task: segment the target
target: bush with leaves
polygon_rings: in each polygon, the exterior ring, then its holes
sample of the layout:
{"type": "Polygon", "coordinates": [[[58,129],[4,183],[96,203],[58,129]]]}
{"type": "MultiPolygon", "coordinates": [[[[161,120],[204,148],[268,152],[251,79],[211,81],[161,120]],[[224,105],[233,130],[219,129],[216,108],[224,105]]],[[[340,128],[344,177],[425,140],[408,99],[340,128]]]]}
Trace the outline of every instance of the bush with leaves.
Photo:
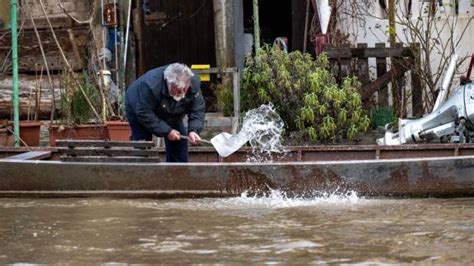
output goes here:
{"type": "Polygon", "coordinates": [[[243,72],[241,98],[244,110],[252,109],[264,104],[272,102],[287,126],[287,133],[297,131],[308,137],[314,142],[331,143],[344,139],[355,140],[360,132],[366,131],[370,125],[370,120],[362,106],[359,91],[361,83],[354,77],[349,77],[343,80],[343,84],[339,87],[329,70],[329,61],[327,55],[321,54],[315,62],[310,54],[297,52],[286,53],[278,49],[266,46],[258,51],[256,56],[247,58],[243,72]]]}

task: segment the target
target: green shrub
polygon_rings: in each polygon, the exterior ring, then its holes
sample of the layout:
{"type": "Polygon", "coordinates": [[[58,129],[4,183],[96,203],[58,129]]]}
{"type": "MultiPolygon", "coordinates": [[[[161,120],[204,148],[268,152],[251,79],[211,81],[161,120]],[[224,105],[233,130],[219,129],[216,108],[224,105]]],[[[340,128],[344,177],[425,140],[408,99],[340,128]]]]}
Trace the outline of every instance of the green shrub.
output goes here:
{"type": "Polygon", "coordinates": [[[313,61],[311,55],[297,51],[288,53],[267,46],[258,51],[256,57],[247,57],[243,73],[241,97],[243,110],[251,109],[270,102],[274,104],[278,112],[286,124],[288,133],[297,131],[315,141],[326,143],[346,139],[352,140],[357,138],[359,132],[366,131],[370,125],[370,121],[361,104],[361,97],[359,93],[360,83],[355,77],[346,78],[343,82],[342,86],[338,86],[335,79],[328,70],[329,64],[327,56],[323,54],[313,61]]]}

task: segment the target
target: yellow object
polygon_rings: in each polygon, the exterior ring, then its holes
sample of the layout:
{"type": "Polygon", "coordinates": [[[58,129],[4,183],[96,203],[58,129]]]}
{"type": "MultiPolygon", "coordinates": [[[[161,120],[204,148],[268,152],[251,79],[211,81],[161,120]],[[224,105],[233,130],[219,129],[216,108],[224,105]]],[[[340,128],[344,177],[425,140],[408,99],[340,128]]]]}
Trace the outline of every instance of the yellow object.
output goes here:
{"type": "MultiPolygon", "coordinates": [[[[210,65],[200,64],[198,65],[191,65],[191,69],[197,69],[195,70],[206,69],[210,69],[210,65]]],[[[210,81],[210,74],[203,73],[199,73],[199,78],[200,76],[201,81],[210,81]]]]}

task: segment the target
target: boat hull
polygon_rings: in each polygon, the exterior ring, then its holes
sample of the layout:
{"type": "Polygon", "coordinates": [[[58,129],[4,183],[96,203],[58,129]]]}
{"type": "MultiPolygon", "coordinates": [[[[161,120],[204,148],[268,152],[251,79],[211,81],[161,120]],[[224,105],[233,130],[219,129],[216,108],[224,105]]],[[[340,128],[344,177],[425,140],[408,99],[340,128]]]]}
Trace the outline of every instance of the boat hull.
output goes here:
{"type": "Polygon", "coordinates": [[[172,197],[222,197],[235,196],[247,191],[264,194],[273,188],[297,195],[313,195],[317,193],[345,193],[353,190],[359,195],[401,197],[453,197],[474,195],[474,156],[458,156],[415,159],[369,160],[308,162],[242,163],[96,163],[49,161],[0,160],[0,197],[79,197],[102,196],[139,197],[167,198],[172,197]]]}

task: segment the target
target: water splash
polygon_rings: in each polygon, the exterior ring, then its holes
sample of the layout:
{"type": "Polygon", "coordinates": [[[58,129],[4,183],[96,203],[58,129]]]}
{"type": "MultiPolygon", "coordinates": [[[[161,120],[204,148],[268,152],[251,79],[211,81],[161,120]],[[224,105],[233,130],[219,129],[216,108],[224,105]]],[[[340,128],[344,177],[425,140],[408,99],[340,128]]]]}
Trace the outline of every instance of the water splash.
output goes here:
{"type": "Polygon", "coordinates": [[[337,189],[335,191],[329,192],[314,191],[306,193],[303,195],[294,195],[280,190],[270,189],[262,195],[262,194],[246,191],[241,194],[240,198],[233,198],[244,204],[259,205],[264,205],[265,207],[282,208],[317,205],[320,204],[352,204],[357,203],[364,198],[358,196],[356,191],[350,191],[342,192],[337,189]]]}
{"type": "Polygon", "coordinates": [[[249,141],[252,148],[252,154],[248,156],[247,161],[254,162],[272,161],[272,153],[284,154],[286,151],[281,142],[282,136],[284,129],[284,122],[275,110],[273,104],[269,103],[268,105],[262,105],[258,108],[249,111],[244,115],[242,128],[239,134],[244,134],[249,141]]]}
{"type": "Polygon", "coordinates": [[[158,209],[178,209],[203,210],[213,210],[240,211],[244,210],[244,213],[251,209],[253,214],[260,213],[265,213],[280,209],[287,209],[303,207],[319,207],[323,208],[327,207],[344,208],[348,206],[364,205],[369,202],[363,197],[358,196],[355,191],[350,191],[344,192],[340,191],[326,192],[320,192],[316,191],[302,195],[296,195],[279,190],[270,189],[264,193],[255,193],[255,191],[249,191],[243,192],[240,196],[228,198],[220,198],[216,199],[212,198],[196,199],[188,199],[168,201],[159,201],[142,203],[132,202],[133,206],[137,206],[137,204],[142,207],[158,209]]]}

